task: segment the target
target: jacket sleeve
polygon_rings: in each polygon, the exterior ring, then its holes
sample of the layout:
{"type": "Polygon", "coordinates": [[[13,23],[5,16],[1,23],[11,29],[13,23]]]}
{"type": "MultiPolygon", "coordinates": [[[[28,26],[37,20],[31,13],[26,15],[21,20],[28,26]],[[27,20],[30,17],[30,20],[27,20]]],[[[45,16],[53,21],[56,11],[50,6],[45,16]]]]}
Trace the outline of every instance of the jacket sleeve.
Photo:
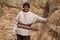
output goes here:
{"type": "Polygon", "coordinates": [[[17,31],[17,26],[20,15],[20,13],[18,13],[16,17],[16,20],[14,25],[12,34],[15,35],[17,31]]]}
{"type": "Polygon", "coordinates": [[[35,21],[40,22],[47,22],[49,20],[46,18],[44,18],[37,15],[34,15],[36,16],[34,17],[38,19],[35,21]]]}

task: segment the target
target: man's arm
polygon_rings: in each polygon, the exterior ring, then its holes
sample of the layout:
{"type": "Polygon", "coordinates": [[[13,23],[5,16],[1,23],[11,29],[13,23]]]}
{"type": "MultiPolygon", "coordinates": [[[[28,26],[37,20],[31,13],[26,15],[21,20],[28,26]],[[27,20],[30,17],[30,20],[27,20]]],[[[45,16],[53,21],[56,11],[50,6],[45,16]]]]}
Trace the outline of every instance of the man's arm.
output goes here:
{"type": "Polygon", "coordinates": [[[17,30],[17,26],[19,17],[20,15],[19,14],[21,13],[18,13],[16,17],[16,20],[14,25],[12,34],[15,35],[17,30]]]}
{"type": "Polygon", "coordinates": [[[37,15],[35,15],[35,18],[37,18],[37,22],[41,22],[44,23],[48,21],[48,19],[46,18],[41,17],[37,15]]]}
{"type": "Polygon", "coordinates": [[[18,24],[16,25],[20,28],[22,28],[30,30],[32,29],[31,26],[21,25],[23,24],[18,24]]]}
{"type": "Polygon", "coordinates": [[[19,24],[16,25],[20,28],[22,28],[30,30],[36,30],[38,29],[34,29],[30,26],[19,24]]]}
{"type": "Polygon", "coordinates": [[[47,22],[49,20],[46,18],[40,17],[39,16],[37,20],[43,23],[47,22]]]}

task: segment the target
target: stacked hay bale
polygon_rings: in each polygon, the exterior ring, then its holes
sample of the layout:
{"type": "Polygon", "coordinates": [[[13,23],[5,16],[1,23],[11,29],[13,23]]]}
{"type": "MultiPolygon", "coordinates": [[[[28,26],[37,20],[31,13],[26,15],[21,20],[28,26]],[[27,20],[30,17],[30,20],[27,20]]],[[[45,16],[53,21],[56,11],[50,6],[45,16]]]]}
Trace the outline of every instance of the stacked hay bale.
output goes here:
{"type": "Polygon", "coordinates": [[[46,23],[35,23],[31,26],[34,28],[39,30],[37,31],[31,30],[31,40],[57,40],[58,39],[59,40],[60,37],[57,35],[60,35],[60,30],[59,32],[60,28],[60,24],[59,26],[60,22],[60,0],[1,0],[0,3],[1,4],[0,9],[0,14],[2,14],[0,17],[0,33],[1,37],[0,35],[0,40],[16,40],[16,36],[13,36],[12,33],[13,25],[14,27],[15,18],[18,13],[21,9],[22,4],[27,1],[32,4],[31,5],[30,11],[31,11],[38,15],[42,17],[46,17],[50,20],[46,23]],[[48,4],[48,9],[46,6],[47,2],[48,4]],[[2,13],[3,11],[3,15],[2,13]],[[46,11],[46,9],[47,9],[47,10],[46,11]],[[48,13],[49,13],[49,14],[48,15],[48,13]],[[47,14],[47,15],[46,16],[46,14],[47,14]]]}

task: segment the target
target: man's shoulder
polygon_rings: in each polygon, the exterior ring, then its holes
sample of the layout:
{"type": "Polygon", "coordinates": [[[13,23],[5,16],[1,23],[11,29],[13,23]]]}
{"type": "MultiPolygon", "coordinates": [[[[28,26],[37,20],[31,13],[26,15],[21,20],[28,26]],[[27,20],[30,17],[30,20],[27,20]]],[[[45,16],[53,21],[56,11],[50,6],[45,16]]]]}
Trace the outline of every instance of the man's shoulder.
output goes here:
{"type": "Polygon", "coordinates": [[[30,11],[29,12],[30,14],[34,15],[36,14],[30,11]]]}
{"type": "Polygon", "coordinates": [[[22,14],[24,12],[22,11],[21,11],[17,14],[22,14]]]}
{"type": "Polygon", "coordinates": [[[22,13],[23,11],[22,10],[18,13],[22,13]]]}
{"type": "Polygon", "coordinates": [[[29,11],[29,13],[33,13],[34,14],[33,12],[29,11]]]}

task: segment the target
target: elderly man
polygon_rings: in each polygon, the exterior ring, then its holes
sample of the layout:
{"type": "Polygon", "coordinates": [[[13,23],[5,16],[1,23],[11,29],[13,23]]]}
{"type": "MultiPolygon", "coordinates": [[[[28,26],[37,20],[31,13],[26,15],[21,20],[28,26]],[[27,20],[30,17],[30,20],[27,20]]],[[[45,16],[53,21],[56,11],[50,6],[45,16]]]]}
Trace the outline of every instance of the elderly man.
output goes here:
{"type": "Polygon", "coordinates": [[[30,11],[29,12],[30,4],[27,2],[26,1],[23,5],[23,10],[18,13],[16,18],[16,22],[13,29],[13,34],[17,34],[17,40],[30,40],[30,30],[35,30],[37,29],[32,29],[31,25],[36,22],[47,22],[47,19],[45,18],[43,18],[35,14],[30,11]]]}

